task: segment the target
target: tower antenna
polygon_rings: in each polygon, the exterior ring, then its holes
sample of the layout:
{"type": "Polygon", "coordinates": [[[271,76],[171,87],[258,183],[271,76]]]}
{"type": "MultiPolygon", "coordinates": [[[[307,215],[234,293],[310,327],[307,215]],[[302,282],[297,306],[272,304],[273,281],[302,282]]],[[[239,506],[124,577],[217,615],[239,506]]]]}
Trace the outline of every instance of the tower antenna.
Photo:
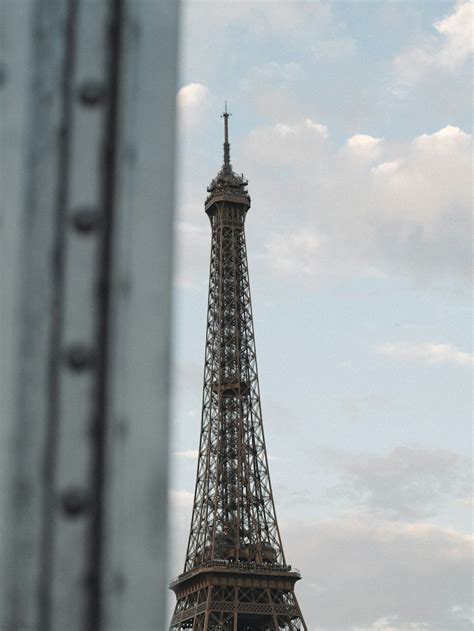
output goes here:
{"type": "Polygon", "coordinates": [[[231,114],[227,110],[227,101],[225,101],[225,108],[223,113],[221,116],[224,120],[224,166],[224,171],[229,172],[231,171],[230,156],[230,149],[228,129],[228,119],[231,114]]]}

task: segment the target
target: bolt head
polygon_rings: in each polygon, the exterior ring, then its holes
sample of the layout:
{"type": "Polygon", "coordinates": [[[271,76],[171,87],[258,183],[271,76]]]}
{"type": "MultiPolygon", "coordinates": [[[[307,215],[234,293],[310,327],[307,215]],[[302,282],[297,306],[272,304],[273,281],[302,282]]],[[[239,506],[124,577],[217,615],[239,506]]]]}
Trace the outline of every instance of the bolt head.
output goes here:
{"type": "Polygon", "coordinates": [[[82,579],[82,584],[83,588],[87,591],[91,591],[93,589],[97,582],[97,573],[92,570],[85,573],[82,579]]]}
{"type": "Polygon", "coordinates": [[[93,79],[90,79],[85,81],[79,86],[78,95],[80,102],[87,107],[94,107],[105,103],[107,91],[104,82],[93,79]]]}
{"type": "Polygon", "coordinates": [[[117,572],[113,575],[112,582],[113,587],[114,591],[118,594],[122,594],[125,591],[126,583],[124,575],[118,572],[117,572]]]}
{"type": "Polygon", "coordinates": [[[97,227],[99,222],[99,214],[96,209],[92,208],[81,208],[75,211],[72,217],[72,223],[77,232],[85,235],[89,234],[94,231],[97,227]]]}
{"type": "Polygon", "coordinates": [[[86,346],[81,344],[72,344],[67,352],[67,362],[70,369],[74,371],[79,372],[92,368],[95,362],[95,356],[93,350],[86,346]]]}
{"type": "Polygon", "coordinates": [[[1,60],[0,62],[0,88],[1,88],[6,84],[7,80],[7,71],[6,66],[1,60]]]}
{"type": "Polygon", "coordinates": [[[65,515],[70,518],[75,518],[85,513],[89,507],[89,503],[87,495],[81,488],[76,487],[72,487],[64,490],[61,494],[61,507],[65,515]]]}

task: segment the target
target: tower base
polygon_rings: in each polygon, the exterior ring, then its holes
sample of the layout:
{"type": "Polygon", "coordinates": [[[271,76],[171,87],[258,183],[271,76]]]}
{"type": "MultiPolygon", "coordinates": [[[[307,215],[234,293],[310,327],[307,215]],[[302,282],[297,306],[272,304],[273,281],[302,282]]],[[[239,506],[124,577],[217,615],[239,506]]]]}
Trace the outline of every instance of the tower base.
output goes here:
{"type": "Polygon", "coordinates": [[[178,577],[169,587],[176,593],[177,602],[170,626],[170,631],[180,631],[186,629],[197,631],[307,631],[294,591],[294,583],[301,578],[299,572],[283,566],[260,566],[256,564],[221,562],[210,562],[178,577]]]}

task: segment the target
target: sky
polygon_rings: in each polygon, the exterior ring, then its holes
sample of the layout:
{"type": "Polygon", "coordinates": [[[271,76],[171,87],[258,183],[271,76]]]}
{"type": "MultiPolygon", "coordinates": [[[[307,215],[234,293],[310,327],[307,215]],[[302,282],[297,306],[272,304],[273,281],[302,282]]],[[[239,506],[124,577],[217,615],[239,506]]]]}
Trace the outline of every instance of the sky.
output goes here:
{"type": "Polygon", "coordinates": [[[264,422],[277,512],[287,560],[303,574],[296,591],[309,631],[450,631],[473,628],[471,592],[471,378],[470,295],[472,175],[471,140],[472,3],[421,1],[202,2],[183,2],[178,97],[179,120],[175,276],[172,464],[171,487],[171,575],[182,572],[191,515],[200,421],[210,237],[209,223],[203,208],[207,186],[222,164],[222,109],[227,99],[230,117],[231,158],[234,169],[246,175],[252,200],[246,228],[264,422]]]}

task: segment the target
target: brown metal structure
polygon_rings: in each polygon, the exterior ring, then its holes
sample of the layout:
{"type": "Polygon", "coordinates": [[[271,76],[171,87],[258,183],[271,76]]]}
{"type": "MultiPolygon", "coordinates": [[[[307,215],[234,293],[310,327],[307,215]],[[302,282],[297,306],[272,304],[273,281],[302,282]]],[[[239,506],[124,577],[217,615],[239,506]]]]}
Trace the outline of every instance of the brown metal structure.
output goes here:
{"type": "Polygon", "coordinates": [[[250,203],[246,179],[232,171],[228,133],[228,111],[224,111],[224,164],[208,188],[205,210],[210,220],[212,233],[201,433],[193,511],[184,572],[169,585],[176,595],[177,601],[169,631],[188,629],[195,631],[227,630],[232,631],[302,631],[307,629],[294,593],[294,586],[301,574],[286,563],[275,511],[263,430],[244,226],[250,203]]]}

